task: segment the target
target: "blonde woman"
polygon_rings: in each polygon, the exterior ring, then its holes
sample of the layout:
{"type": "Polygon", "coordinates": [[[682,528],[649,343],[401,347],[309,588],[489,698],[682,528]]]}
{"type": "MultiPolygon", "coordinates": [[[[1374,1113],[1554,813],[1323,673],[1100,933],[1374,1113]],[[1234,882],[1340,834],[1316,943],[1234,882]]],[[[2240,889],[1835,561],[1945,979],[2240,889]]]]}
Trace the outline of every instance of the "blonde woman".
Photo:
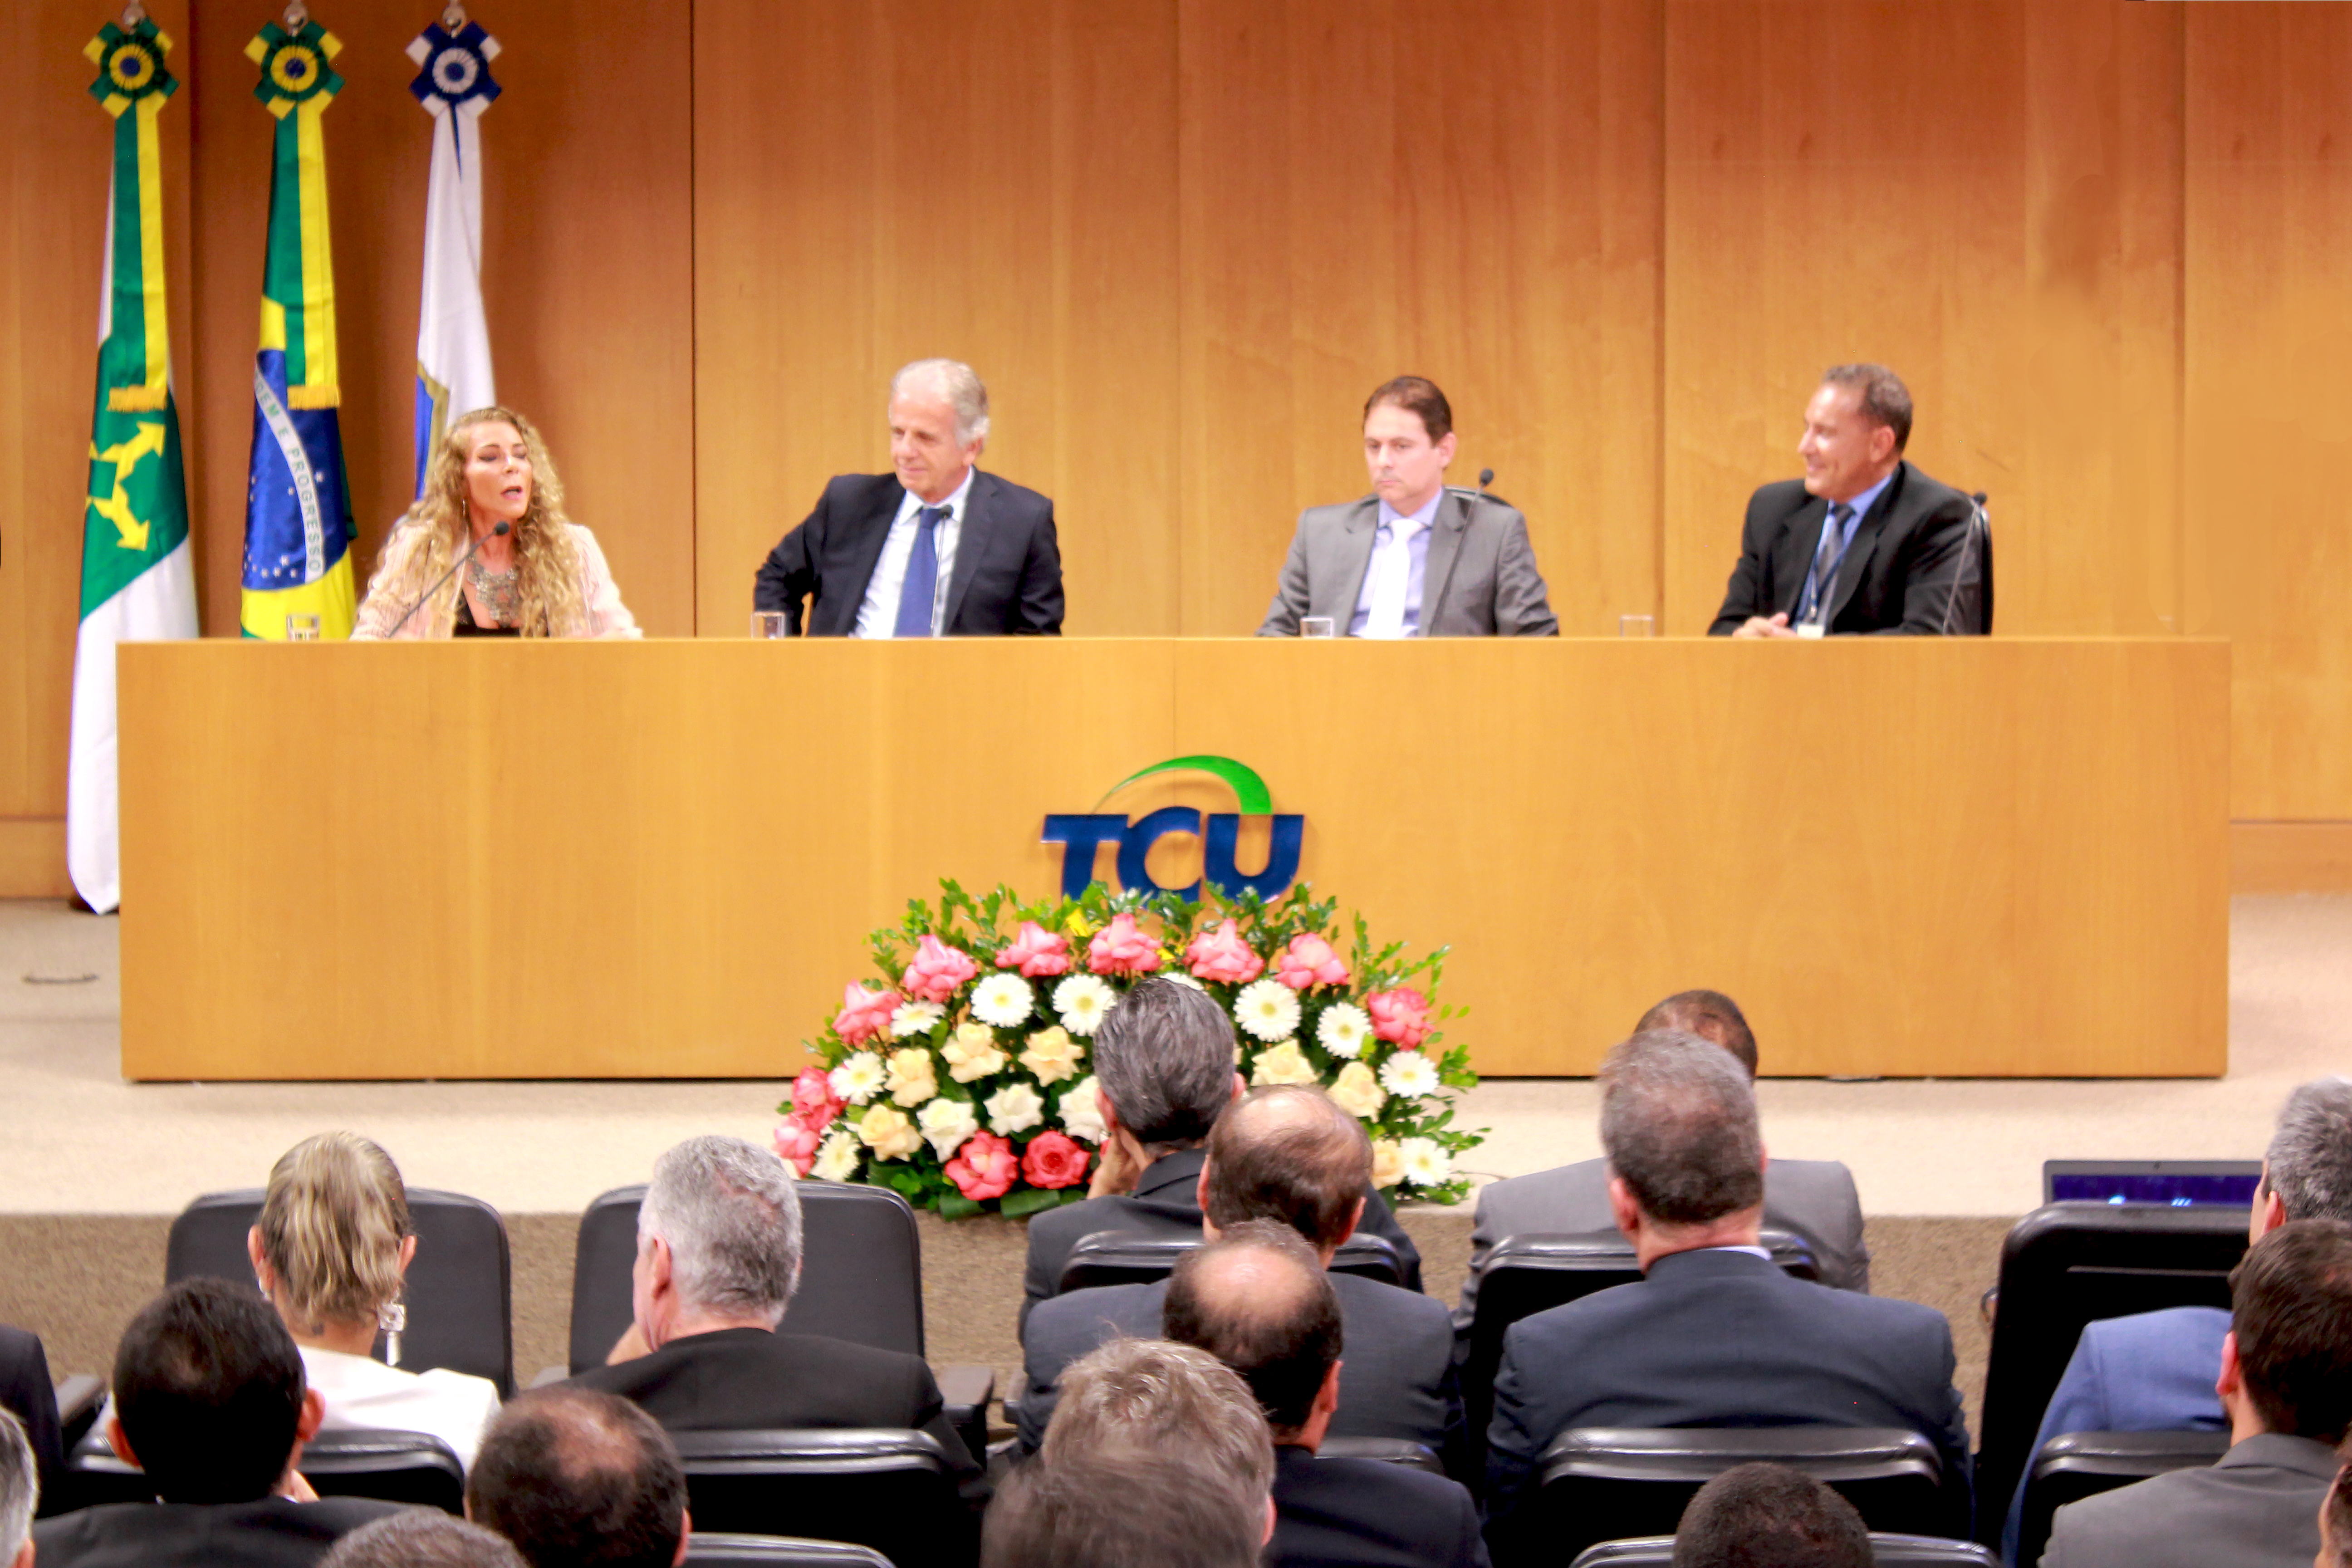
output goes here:
{"type": "Polygon", "coordinates": [[[298,1343],[310,1388],[322,1395],[326,1427],[419,1431],[439,1437],[469,1468],[484,1428],[500,1405],[496,1386],[487,1379],[441,1369],[415,1373],[376,1362],[370,1353],[378,1330],[398,1325],[403,1277],[417,1247],[400,1173],[378,1145],[350,1132],[328,1132],[306,1140],[282,1156],[271,1172],[259,1222],[248,1234],[248,1252],[258,1281],[298,1343]]]}
{"type": "Polygon", "coordinates": [[[386,538],[353,632],[354,640],[489,636],[632,637],[641,635],[614,586],[604,555],[590,530],[565,519],[562,484],[537,431],[520,414],[492,406],[463,415],[453,424],[429,461],[424,494],[386,538]],[[475,553],[453,574],[471,542],[475,553]]]}

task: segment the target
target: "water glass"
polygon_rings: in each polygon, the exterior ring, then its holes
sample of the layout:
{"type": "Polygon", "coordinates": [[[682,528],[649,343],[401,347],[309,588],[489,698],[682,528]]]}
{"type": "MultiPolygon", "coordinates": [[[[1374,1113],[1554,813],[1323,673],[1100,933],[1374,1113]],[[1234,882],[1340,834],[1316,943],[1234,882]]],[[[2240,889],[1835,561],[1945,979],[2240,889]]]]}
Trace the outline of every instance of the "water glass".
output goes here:
{"type": "Polygon", "coordinates": [[[786,616],[782,611],[753,611],[751,616],[750,636],[755,640],[769,640],[783,638],[786,635],[786,616]]]}
{"type": "Polygon", "coordinates": [[[1621,637],[1649,637],[1655,635],[1655,617],[1649,615],[1621,615],[1619,618],[1619,634],[1621,637]]]}
{"type": "Polygon", "coordinates": [[[1329,638],[1336,637],[1336,621],[1334,617],[1323,616],[1309,616],[1300,618],[1298,636],[1303,638],[1329,638]]]}
{"type": "Polygon", "coordinates": [[[315,642],[320,640],[321,629],[320,616],[316,614],[288,614],[285,618],[285,637],[289,642],[315,642]]]}

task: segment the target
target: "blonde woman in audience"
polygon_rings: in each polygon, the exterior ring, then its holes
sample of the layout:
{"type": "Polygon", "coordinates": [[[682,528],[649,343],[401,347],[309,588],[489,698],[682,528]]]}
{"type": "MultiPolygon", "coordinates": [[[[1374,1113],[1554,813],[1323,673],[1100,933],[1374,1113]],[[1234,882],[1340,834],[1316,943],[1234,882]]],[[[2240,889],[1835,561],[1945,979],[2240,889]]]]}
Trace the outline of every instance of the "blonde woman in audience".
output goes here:
{"type": "Polygon", "coordinates": [[[260,1288],[278,1310],[299,1349],[309,1387],[323,1396],[326,1427],[417,1431],[439,1437],[470,1468],[483,1431],[500,1401],[489,1380],[441,1369],[415,1373],[375,1361],[371,1352],[378,1331],[398,1326],[404,1274],[417,1249],[401,1175],[389,1156],[375,1142],[341,1131],[309,1138],[283,1155],[271,1173],[259,1222],[248,1234],[248,1249],[260,1288]]]}

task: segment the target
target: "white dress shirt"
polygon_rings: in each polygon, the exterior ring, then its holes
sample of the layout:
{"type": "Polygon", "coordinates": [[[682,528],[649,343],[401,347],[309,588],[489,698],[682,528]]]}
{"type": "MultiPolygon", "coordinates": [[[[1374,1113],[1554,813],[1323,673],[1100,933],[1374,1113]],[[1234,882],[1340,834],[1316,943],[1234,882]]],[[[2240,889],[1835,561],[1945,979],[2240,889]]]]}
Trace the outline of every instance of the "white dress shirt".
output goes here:
{"type": "Polygon", "coordinates": [[[325,1409],[323,1426],[329,1429],[379,1429],[421,1432],[439,1437],[469,1470],[486,1426],[501,1405],[496,1385],[486,1379],[441,1368],[415,1373],[387,1365],[369,1357],[305,1346],[299,1348],[309,1387],[320,1393],[325,1409]]]}
{"type": "MultiPolygon", "coordinates": [[[[863,638],[888,638],[894,635],[904,582],[919,530],[918,515],[928,504],[912,491],[906,491],[858,610],[852,636],[863,638]]],[[[961,484],[940,504],[950,510],[935,526],[934,540],[938,566],[930,620],[932,636],[940,636],[960,532],[969,495],[977,469],[969,467],[961,484]]]]}
{"type": "Polygon", "coordinates": [[[1371,638],[1401,638],[1417,635],[1423,608],[1425,569],[1431,530],[1446,493],[1443,486],[1412,514],[1399,513],[1383,497],[1378,503],[1378,524],[1365,580],[1349,631],[1349,636],[1371,638]]]}

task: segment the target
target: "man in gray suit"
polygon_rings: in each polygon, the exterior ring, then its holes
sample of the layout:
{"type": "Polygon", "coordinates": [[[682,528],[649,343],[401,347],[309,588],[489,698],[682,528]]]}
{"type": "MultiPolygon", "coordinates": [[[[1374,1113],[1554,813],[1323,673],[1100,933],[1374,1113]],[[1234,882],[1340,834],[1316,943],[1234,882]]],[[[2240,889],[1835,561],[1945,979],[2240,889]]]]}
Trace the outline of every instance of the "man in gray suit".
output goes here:
{"type": "Polygon", "coordinates": [[[2319,1544],[2317,1512],[2339,1469],[2336,1448],[2352,1426],[2352,1226],[2338,1220],[2291,1221],[2257,1242],[2231,1275],[2232,1330],[2224,1342],[2218,1391],[2230,1419],[2233,1446],[2210,1468],[2175,1471],[2063,1507],[2056,1511],[2042,1568],[2165,1568],[2227,1563],[2237,1568],[2297,1568],[2313,1562],[2319,1544]]]}
{"type": "MultiPolygon", "coordinates": [[[[1250,1220],[1269,1220],[1290,1226],[1328,1264],[1363,1215],[1371,1165],[1370,1145],[1361,1125],[1317,1088],[1284,1086],[1255,1089],[1222,1114],[1212,1134],[1197,1186],[1205,1240],[1250,1220]]],[[[1332,1276],[1346,1326],[1349,1373],[1331,1430],[1334,1435],[1416,1441],[1461,1463],[1463,1409],[1456,1387],[1451,1323],[1444,1305],[1425,1295],[1350,1274],[1332,1276]]],[[[1081,1289],[1038,1302],[1023,1331],[1025,1383],[1015,1418],[1024,1451],[1036,1449],[1050,1419],[1063,1370],[1112,1336],[1159,1337],[1168,1284],[1162,1282],[1081,1289]]]]}
{"type": "MultiPolygon", "coordinates": [[[[1469,1265],[1454,1321],[1465,1331],[1474,1316],[1479,1267],[1496,1245],[1514,1235],[1614,1233],[1605,1160],[1594,1159],[1495,1183],[1479,1191],[1469,1265]]],[[[1822,1284],[1868,1294],[1870,1262],[1857,1193],[1851,1172],[1842,1163],[1772,1159],[1765,1173],[1764,1228],[1791,1234],[1805,1243],[1814,1257],[1822,1284]]],[[[1752,1082],[1759,1060],[1754,1036],[1736,1002],[1718,992],[1696,990],[1677,994],[1653,1006],[1635,1026],[1635,1034],[1667,1028],[1695,1034],[1726,1048],[1740,1060],[1752,1082]]]]}
{"type": "Polygon", "coordinates": [[[1303,617],[1328,617],[1339,634],[1357,637],[1557,636],[1558,628],[1520,512],[1496,499],[1443,483],[1456,447],[1449,404],[1433,382],[1402,375],[1373,391],[1365,408],[1364,448],[1374,494],[1352,502],[1303,511],[1260,636],[1297,636],[1303,617]]]}

